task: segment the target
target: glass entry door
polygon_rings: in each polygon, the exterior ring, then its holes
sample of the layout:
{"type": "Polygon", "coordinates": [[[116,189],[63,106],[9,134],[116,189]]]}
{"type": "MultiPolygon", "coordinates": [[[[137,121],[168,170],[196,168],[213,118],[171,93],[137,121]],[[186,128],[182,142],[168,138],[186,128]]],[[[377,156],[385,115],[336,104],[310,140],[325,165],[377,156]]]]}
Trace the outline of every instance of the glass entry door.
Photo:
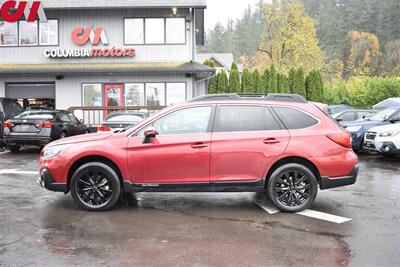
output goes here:
{"type": "MultiPolygon", "coordinates": [[[[116,110],[119,110],[124,104],[123,97],[124,99],[123,88],[123,84],[108,84],[104,85],[104,103],[106,107],[111,107],[109,108],[115,107],[116,110]]],[[[105,116],[109,113],[106,111],[105,116]]]]}

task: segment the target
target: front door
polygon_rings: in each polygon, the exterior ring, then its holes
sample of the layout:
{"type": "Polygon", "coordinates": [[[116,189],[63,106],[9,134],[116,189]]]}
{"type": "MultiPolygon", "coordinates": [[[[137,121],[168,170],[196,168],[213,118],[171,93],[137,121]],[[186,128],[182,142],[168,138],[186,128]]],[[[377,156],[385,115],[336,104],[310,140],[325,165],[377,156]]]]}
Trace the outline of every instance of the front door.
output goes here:
{"type": "Polygon", "coordinates": [[[158,135],[152,139],[150,143],[144,144],[144,129],[140,130],[136,135],[130,138],[128,146],[128,162],[130,177],[131,181],[135,184],[148,184],[158,186],[164,184],[204,184],[208,187],[209,179],[209,158],[211,133],[210,130],[210,118],[212,115],[213,106],[201,106],[174,111],[156,120],[146,127],[153,126],[156,128],[158,135]]]}
{"type": "MultiPolygon", "coordinates": [[[[115,107],[116,110],[119,110],[124,104],[123,97],[124,99],[123,90],[123,84],[108,84],[104,85],[104,105],[111,108],[115,107]]],[[[107,115],[107,111],[106,114],[104,115],[107,115]]]]}
{"type": "Polygon", "coordinates": [[[210,183],[244,183],[261,181],[266,176],[266,171],[275,160],[280,155],[284,152],[289,142],[290,136],[286,129],[281,129],[280,125],[275,119],[270,110],[263,106],[229,105],[222,105],[218,107],[214,127],[211,143],[210,160],[210,183]]]}

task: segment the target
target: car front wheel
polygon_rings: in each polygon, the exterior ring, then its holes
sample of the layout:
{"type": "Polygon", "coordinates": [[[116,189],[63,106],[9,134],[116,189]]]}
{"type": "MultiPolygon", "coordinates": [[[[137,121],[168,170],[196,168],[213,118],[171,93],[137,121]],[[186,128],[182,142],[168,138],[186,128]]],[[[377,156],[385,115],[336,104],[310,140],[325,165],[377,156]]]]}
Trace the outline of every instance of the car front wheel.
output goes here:
{"type": "Polygon", "coordinates": [[[282,165],[274,171],[270,177],[267,184],[267,193],[268,197],[279,210],[286,212],[297,212],[302,211],[310,207],[313,203],[316,197],[318,189],[318,184],[315,175],[306,167],[300,164],[294,163],[282,165]]]}
{"type": "Polygon", "coordinates": [[[121,186],[119,178],[114,169],[104,163],[98,162],[90,162],[79,167],[75,172],[72,177],[70,185],[71,194],[75,202],[83,209],[91,211],[105,211],[110,209],[115,205],[119,198],[121,193],[121,186]]]}

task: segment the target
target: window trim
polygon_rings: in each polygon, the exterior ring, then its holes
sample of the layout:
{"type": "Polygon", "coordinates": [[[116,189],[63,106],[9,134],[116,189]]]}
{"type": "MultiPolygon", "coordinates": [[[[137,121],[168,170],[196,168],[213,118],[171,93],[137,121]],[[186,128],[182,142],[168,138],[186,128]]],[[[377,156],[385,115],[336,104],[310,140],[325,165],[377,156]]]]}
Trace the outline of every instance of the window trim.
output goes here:
{"type": "Polygon", "coordinates": [[[137,46],[156,46],[175,45],[186,45],[188,44],[187,31],[186,22],[187,24],[186,17],[184,16],[177,16],[175,17],[123,17],[123,42],[124,46],[134,45],[137,46]],[[184,43],[167,43],[166,21],[166,20],[171,18],[180,18],[184,19],[185,23],[184,33],[185,39],[184,43]],[[162,43],[146,43],[146,19],[163,19],[164,21],[164,42],[162,43]],[[143,43],[127,43],[126,40],[127,39],[125,34],[126,32],[126,26],[125,21],[128,19],[143,19],[143,43]]]}
{"type": "Polygon", "coordinates": [[[59,18],[48,18],[47,21],[54,20],[58,21],[57,22],[57,44],[49,45],[41,45],[40,42],[40,26],[39,24],[40,20],[36,20],[37,28],[38,43],[34,45],[33,44],[25,45],[20,45],[20,21],[26,21],[24,20],[20,20],[16,22],[14,22],[17,26],[17,44],[15,45],[0,45],[0,49],[3,48],[27,47],[59,47],[60,45],[60,25],[59,18]]]}
{"type": "Polygon", "coordinates": [[[262,132],[279,131],[286,130],[285,126],[284,126],[278,118],[274,111],[272,111],[269,105],[262,104],[258,104],[244,103],[243,104],[237,103],[226,103],[222,104],[217,104],[215,118],[213,127],[212,132],[217,134],[224,133],[255,133],[262,132]],[[262,130],[248,131],[225,131],[217,132],[215,131],[218,115],[219,117],[220,111],[220,107],[222,107],[223,106],[245,106],[256,107],[260,107],[264,109],[271,114],[277,124],[280,128],[281,129],[269,130],[265,130],[267,129],[262,130]]]}

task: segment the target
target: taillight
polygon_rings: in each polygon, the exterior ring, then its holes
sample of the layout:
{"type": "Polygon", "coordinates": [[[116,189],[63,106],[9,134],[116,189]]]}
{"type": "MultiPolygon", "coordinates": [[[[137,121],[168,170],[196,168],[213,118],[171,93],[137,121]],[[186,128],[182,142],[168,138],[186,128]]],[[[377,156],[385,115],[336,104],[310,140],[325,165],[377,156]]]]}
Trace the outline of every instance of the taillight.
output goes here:
{"type": "Polygon", "coordinates": [[[328,134],[327,137],[334,142],[344,147],[348,148],[352,148],[352,144],[351,135],[348,131],[342,133],[328,134]]]}
{"type": "Polygon", "coordinates": [[[111,128],[106,126],[100,125],[99,127],[98,125],[97,131],[111,131],[111,128]]]}
{"type": "Polygon", "coordinates": [[[4,124],[4,128],[13,128],[14,126],[14,124],[9,122],[5,122],[4,124]]]}
{"type": "Polygon", "coordinates": [[[39,128],[51,128],[53,127],[55,123],[50,121],[42,123],[39,124],[36,124],[36,127],[39,128]]]}

